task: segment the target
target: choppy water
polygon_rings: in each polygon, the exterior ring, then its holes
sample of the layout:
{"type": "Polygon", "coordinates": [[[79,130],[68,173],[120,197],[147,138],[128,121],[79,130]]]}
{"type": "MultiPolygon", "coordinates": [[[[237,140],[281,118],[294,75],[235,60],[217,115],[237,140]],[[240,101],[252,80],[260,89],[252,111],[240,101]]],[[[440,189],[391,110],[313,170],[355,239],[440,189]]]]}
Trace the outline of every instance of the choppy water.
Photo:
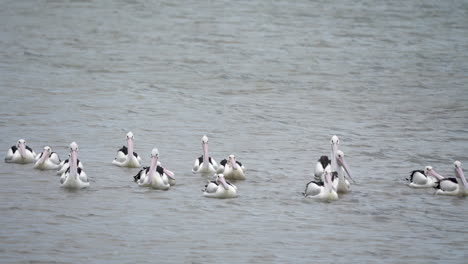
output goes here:
{"type": "Polygon", "coordinates": [[[91,180],[90,188],[74,192],[61,189],[54,171],[36,171],[29,165],[0,163],[0,258],[2,263],[30,262],[85,263],[311,263],[323,262],[350,263],[466,263],[468,201],[462,198],[433,196],[433,190],[412,190],[402,180],[412,170],[430,164],[442,174],[453,176],[452,162],[457,159],[468,167],[466,153],[468,145],[468,4],[463,1],[281,1],[2,1],[0,12],[0,148],[5,151],[20,138],[25,138],[38,153],[47,144],[65,158],[71,140],[80,145],[80,157],[91,180]],[[332,204],[306,200],[300,195],[319,156],[330,152],[329,138],[334,134],[340,136],[342,149],[357,181],[351,192],[332,204]],[[218,161],[233,152],[248,169],[246,181],[238,183],[240,197],[228,200],[205,199],[200,192],[207,179],[190,172],[194,158],[201,154],[200,138],[204,133],[210,137],[210,153],[218,161]],[[148,165],[151,148],[158,147],[164,164],[176,173],[178,184],[167,192],[140,188],[131,181],[138,169],[123,169],[110,165],[117,149],[124,144],[125,133],[131,130],[136,135],[135,147],[148,165]]]}

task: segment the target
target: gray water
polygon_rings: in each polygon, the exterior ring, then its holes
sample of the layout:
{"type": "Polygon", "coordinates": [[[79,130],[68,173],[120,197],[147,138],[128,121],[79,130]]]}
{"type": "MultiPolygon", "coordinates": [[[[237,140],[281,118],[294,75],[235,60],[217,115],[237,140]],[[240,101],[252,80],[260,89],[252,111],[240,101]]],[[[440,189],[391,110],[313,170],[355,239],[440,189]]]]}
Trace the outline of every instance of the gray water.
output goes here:
{"type": "Polygon", "coordinates": [[[412,170],[431,165],[442,175],[453,176],[452,162],[459,159],[467,168],[468,126],[468,3],[464,1],[238,1],[77,1],[0,1],[0,149],[5,151],[21,137],[38,153],[47,144],[66,159],[69,142],[76,141],[80,148],[79,154],[92,184],[86,189],[72,192],[61,188],[55,171],[36,171],[31,166],[0,162],[0,262],[7,263],[332,263],[466,263],[468,202],[466,198],[435,196],[432,189],[416,190],[406,187],[404,179],[412,170]],[[316,159],[330,152],[330,136],[337,134],[356,182],[350,193],[331,203],[316,202],[301,196],[305,183],[311,180],[316,159]],[[247,181],[237,182],[239,198],[225,200],[203,198],[201,190],[208,178],[192,174],[191,167],[195,158],[201,155],[201,138],[204,133],[210,137],[210,155],[219,161],[233,152],[247,168],[247,181]],[[147,166],[151,149],[158,146],[163,164],[176,173],[177,185],[165,192],[138,187],[132,180],[138,169],[123,169],[110,164],[129,130],[135,134],[135,148],[147,166]]]}

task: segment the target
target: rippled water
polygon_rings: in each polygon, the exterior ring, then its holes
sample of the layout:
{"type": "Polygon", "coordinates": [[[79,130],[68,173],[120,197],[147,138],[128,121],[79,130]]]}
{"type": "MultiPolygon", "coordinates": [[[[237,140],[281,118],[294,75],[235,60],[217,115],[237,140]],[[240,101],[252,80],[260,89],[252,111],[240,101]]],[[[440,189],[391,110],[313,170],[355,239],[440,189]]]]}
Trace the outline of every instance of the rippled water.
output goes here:
{"type": "Polygon", "coordinates": [[[321,262],[350,263],[466,263],[468,202],[462,198],[433,196],[434,190],[415,190],[408,188],[403,180],[411,170],[430,164],[442,174],[453,176],[452,162],[457,159],[467,166],[468,128],[468,4],[464,1],[344,1],[336,4],[326,1],[59,1],[2,1],[0,12],[0,147],[5,151],[20,138],[25,138],[37,152],[48,144],[64,158],[71,140],[80,145],[80,157],[91,180],[91,187],[77,192],[61,189],[55,172],[33,170],[31,165],[0,163],[0,262],[115,263],[312,263],[321,262]],[[322,203],[304,199],[301,194],[319,156],[330,152],[329,138],[334,134],[338,135],[357,184],[352,186],[352,192],[333,203],[322,203]],[[210,154],[219,161],[233,152],[247,168],[247,181],[237,182],[240,196],[236,199],[220,200],[203,198],[201,191],[207,179],[190,172],[193,160],[201,154],[200,138],[204,134],[210,136],[210,154]],[[166,192],[140,188],[131,181],[138,170],[117,168],[111,164],[117,149],[124,144],[125,133],[131,130],[135,135],[135,149],[149,165],[149,153],[154,146],[159,147],[162,162],[176,173],[178,184],[166,192]]]}

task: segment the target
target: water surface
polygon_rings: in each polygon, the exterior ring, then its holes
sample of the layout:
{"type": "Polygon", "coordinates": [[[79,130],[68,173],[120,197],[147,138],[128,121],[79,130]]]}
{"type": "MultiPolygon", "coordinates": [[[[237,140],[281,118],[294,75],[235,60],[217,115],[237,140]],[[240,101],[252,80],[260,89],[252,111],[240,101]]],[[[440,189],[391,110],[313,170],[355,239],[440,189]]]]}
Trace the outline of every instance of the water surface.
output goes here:
{"type": "Polygon", "coordinates": [[[466,258],[468,203],[464,198],[433,196],[434,190],[414,190],[405,186],[404,178],[412,171],[430,164],[444,176],[453,176],[452,162],[458,159],[467,166],[468,125],[468,4],[464,1],[344,1],[340,3],[325,1],[43,1],[3,1],[0,13],[0,149],[6,150],[22,137],[38,152],[47,144],[65,158],[71,141],[79,143],[79,155],[91,180],[91,187],[77,192],[59,188],[59,179],[53,171],[38,171],[27,165],[0,163],[0,257],[4,263],[306,263],[321,262],[350,263],[464,263],[466,258]],[[338,135],[357,184],[352,186],[352,192],[334,203],[322,203],[304,199],[301,194],[319,156],[330,152],[329,140],[332,134],[338,135]],[[233,152],[247,168],[247,181],[237,182],[239,198],[227,200],[205,199],[200,191],[208,179],[191,173],[192,161],[201,154],[201,135],[208,134],[211,154],[218,162],[233,152]],[[176,173],[177,185],[166,192],[140,188],[131,181],[138,170],[114,167],[111,163],[118,148],[125,144],[125,134],[131,130],[135,135],[135,148],[147,166],[151,149],[158,146],[163,164],[176,173]]]}

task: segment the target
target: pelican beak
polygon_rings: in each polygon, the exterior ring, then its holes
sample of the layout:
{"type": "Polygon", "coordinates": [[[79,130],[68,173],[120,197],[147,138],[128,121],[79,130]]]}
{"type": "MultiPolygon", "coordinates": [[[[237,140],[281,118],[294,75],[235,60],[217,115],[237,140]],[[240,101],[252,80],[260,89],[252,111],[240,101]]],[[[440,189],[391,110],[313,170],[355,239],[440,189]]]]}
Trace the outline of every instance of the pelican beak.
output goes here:
{"type": "Polygon", "coordinates": [[[163,167],[164,172],[168,177],[169,178],[173,180],[175,180],[174,175],[175,174],[171,171],[164,168],[163,167]]]}
{"type": "Polygon", "coordinates": [[[455,171],[457,175],[461,180],[463,185],[466,188],[464,189],[468,189],[468,184],[464,175],[463,171],[461,167],[457,167],[456,166],[455,171]]]}
{"type": "Polygon", "coordinates": [[[236,161],[235,157],[231,157],[230,160],[231,165],[234,170],[237,170],[238,169],[238,165],[236,161]]]}
{"type": "Polygon", "coordinates": [[[225,180],[225,178],[223,177],[219,177],[219,181],[223,186],[225,190],[228,190],[229,188],[229,186],[225,180]]]}
{"type": "Polygon", "coordinates": [[[129,137],[127,138],[128,154],[131,157],[132,154],[133,156],[134,146],[133,138],[129,137]]]}
{"type": "Polygon", "coordinates": [[[436,178],[440,181],[441,180],[445,178],[439,174],[433,169],[430,170],[428,170],[427,174],[428,174],[436,178]]]}
{"type": "MultiPolygon", "coordinates": [[[[69,165],[70,167],[70,174],[74,176],[77,176],[78,172],[77,174],[77,151],[73,149],[72,149],[70,153],[69,165]]],[[[44,156],[44,151],[43,154],[44,156]]]]}
{"type": "Polygon", "coordinates": [[[332,148],[331,153],[331,169],[332,171],[336,171],[337,169],[337,155],[338,147],[337,143],[332,142],[331,147],[332,148]]]}
{"type": "Polygon", "coordinates": [[[150,166],[147,177],[150,182],[151,182],[152,178],[152,177],[154,174],[157,164],[158,160],[158,156],[152,156],[152,157],[151,161],[150,166]]]}
{"type": "Polygon", "coordinates": [[[22,143],[18,144],[18,146],[21,157],[25,158],[26,156],[26,148],[25,143],[21,142],[22,143]]]}
{"type": "Polygon", "coordinates": [[[356,183],[352,177],[348,166],[344,158],[345,157],[338,157],[338,161],[343,167],[345,171],[348,178],[354,183],[356,183]]]}
{"type": "Polygon", "coordinates": [[[43,163],[44,162],[48,159],[49,155],[49,153],[48,149],[44,149],[42,153],[42,155],[39,161],[39,163],[43,163]]]}
{"type": "Polygon", "coordinates": [[[208,143],[206,142],[202,142],[203,151],[204,155],[207,155],[208,151],[208,143]]]}
{"type": "MultiPolygon", "coordinates": [[[[327,171],[326,173],[325,171],[324,179],[326,183],[326,184],[329,188],[330,191],[333,191],[334,189],[332,181],[332,173],[331,173],[327,171]]],[[[335,171],[334,173],[336,173],[335,171]]]]}

